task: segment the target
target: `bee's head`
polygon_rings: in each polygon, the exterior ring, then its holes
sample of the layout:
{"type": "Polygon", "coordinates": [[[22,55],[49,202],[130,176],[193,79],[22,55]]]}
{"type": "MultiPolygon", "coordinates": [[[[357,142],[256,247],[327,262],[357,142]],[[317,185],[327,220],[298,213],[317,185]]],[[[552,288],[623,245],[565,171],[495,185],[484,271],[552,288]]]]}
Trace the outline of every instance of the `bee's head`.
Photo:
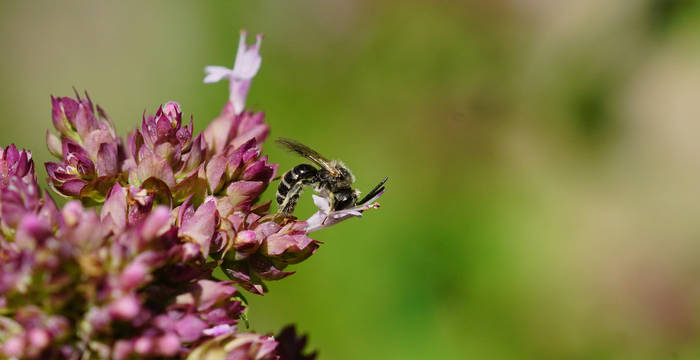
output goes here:
{"type": "Polygon", "coordinates": [[[332,202],[331,206],[333,210],[342,210],[349,207],[355,205],[359,195],[359,192],[350,188],[345,188],[336,191],[332,193],[332,202]]]}

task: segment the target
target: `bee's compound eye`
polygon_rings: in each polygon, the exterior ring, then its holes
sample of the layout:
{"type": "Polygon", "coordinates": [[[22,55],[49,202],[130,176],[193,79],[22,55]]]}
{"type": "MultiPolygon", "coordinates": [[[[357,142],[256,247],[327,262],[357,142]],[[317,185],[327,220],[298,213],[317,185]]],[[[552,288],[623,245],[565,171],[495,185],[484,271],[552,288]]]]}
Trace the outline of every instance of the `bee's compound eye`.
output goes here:
{"type": "Polygon", "coordinates": [[[334,210],[341,210],[346,208],[352,205],[354,201],[354,193],[349,189],[345,190],[341,190],[334,193],[334,210]]]}

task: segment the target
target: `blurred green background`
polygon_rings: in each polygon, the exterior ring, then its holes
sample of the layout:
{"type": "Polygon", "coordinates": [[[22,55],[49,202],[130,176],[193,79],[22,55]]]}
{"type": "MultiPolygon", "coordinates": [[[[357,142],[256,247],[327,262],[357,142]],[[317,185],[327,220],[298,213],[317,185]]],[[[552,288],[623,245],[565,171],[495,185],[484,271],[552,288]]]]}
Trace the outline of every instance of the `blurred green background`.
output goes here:
{"type": "MultiPolygon", "coordinates": [[[[266,112],[272,135],[299,139],[331,157],[342,158],[358,178],[357,187],[366,191],[384,176],[391,177],[380,210],[315,234],[325,244],[288,279],[270,284],[270,293],[263,297],[250,296],[252,328],[270,333],[291,322],[310,335],[310,344],[326,359],[700,359],[700,116],[700,3],[695,1],[564,1],[538,0],[450,1],[132,1],[0,1],[0,142],[32,149],[44,184],[43,162],[49,160],[43,133],[51,126],[49,95],[72,95],[72,88],[87,90],[115,121],[122,134],[139,123],[144,110],[151,112],[168,100],[178,101],[200,131],[218,114],[227,97],[227,84],[203,85],[204,65],[232,65],[240,29],[264,33],[262,69],[254,81],[247,105],[266,112]]],[[[286,170],[300,161],[268,143],[265,151],[286,170]]],[[[314,211],[308,192],[297,211],[303,216],[314,211]]]]}

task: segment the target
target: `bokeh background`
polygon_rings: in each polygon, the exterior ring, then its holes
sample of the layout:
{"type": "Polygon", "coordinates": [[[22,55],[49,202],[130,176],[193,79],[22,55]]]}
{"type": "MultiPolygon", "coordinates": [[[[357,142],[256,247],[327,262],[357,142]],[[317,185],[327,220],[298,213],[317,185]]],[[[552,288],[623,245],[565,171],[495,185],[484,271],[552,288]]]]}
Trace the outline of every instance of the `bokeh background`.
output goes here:
{"type": "MultiPolygon", "coordinates": [[[[578,1],[531,0],[259,1],[2,1],[0,5],[0,144],[14,143],[33,150],[38,166],[49,159],[43,135],[51,125],[49,95],[72,95],[72,88],[87,90],[115,121],[121,134],[138,124],[144,110],[152,112],[168,99],[178,101],[200,131],[218,114],[227,97],[227,84],[203,85],[204,65],[232,65],[240,29],[264,33],[262,69],[253,82],[248,105],[265,111],[274,136],[294,137],[348,163],[365,192],[384,176],[391,177],[380,210],[318,233],[316,239],[326,242],[314,257],[294,268],[296,275],[273,284],[265,297],[250,297],[252,329],[270,333],[291,322],[310,335],[310,345],[326,359],[700,359],[700,3],[682,0],[578,1]]],[[[265,151],[286,170],[300,161],[268,143],[265,151]]],[[[314,211],[308,192],[298,210],[301,216],[314,211]]]]}

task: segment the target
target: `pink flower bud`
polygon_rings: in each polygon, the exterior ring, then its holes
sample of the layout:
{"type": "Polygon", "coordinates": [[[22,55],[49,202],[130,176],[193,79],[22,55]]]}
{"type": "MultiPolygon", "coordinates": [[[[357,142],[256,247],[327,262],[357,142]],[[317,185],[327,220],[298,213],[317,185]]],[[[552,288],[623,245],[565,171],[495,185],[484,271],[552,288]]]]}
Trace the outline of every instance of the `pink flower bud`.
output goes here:
{"type": "Polygon", "coordinates": [[[128,295],[114,301],[109,307],[109,311],[110,315],[116,318],[125,320],[129,320],[133,318],[138,314],[141,309],[141,305],[139,300],[133,295],[128,295]]]}
{"type": "Polygon", "coordinates": [[[155,353],[164,356],[173,356],[179,352],[181,345],[179,338],[173,333],[167,333],[161,336],[156,339],[155,348],[155,353]]]}

